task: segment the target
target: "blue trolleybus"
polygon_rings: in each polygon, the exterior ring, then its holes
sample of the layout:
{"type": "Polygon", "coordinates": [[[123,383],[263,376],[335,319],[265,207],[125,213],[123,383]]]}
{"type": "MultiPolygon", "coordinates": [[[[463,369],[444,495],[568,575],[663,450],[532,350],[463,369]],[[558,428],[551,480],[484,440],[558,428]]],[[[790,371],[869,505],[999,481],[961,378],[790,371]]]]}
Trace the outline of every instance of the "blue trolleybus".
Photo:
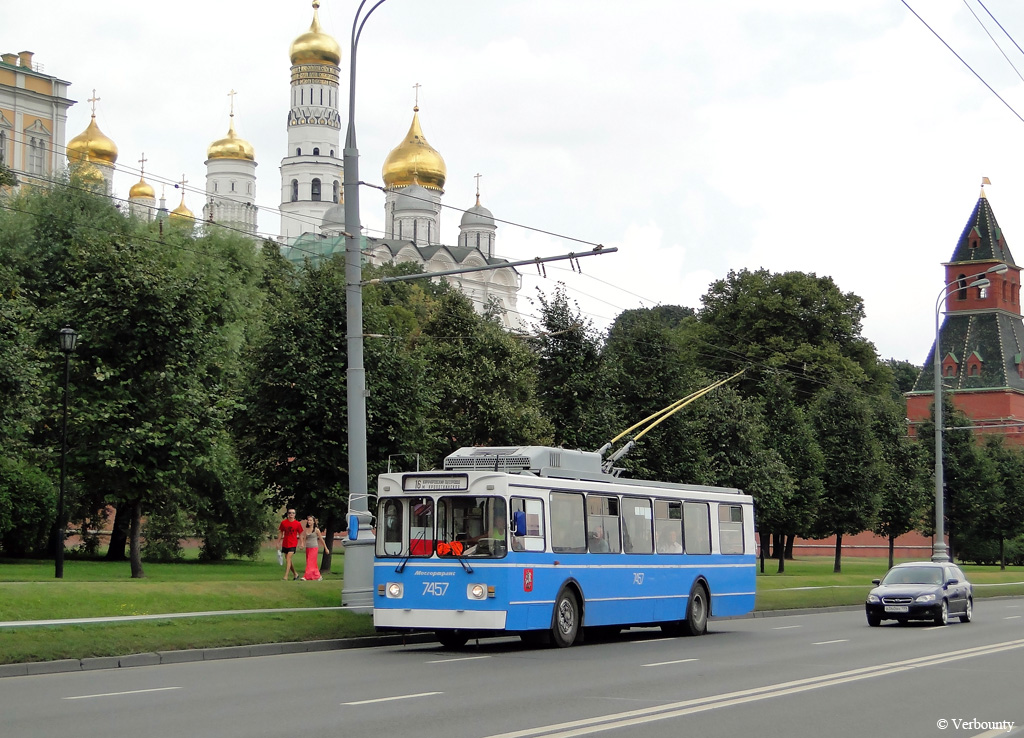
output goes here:
{"type": "Polygon", "coordinates": [[[481,636],[517,634],[529,642],[572,646],[584,628],[618,629],[657,625],[670,634],[703,634],[709,617],[747,614],[754,608],[756,564],[752,498],[735,489],[621,479],[603,469],[600,453],[544,447],[496,448],[462,448],[446,459],[443,470],[384,474],[379,477],[374,568],[374,623],[377,631],[434,631],[443,645],[454,648],[481,636]]]}

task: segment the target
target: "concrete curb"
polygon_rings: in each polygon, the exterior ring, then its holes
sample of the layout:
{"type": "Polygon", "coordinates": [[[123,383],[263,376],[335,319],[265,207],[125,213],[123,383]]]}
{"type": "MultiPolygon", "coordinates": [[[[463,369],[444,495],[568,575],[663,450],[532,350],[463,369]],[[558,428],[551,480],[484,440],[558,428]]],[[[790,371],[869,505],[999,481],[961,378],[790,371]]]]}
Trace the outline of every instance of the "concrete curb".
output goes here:
{"type": "Polygon", "coordinates": [[[253,657],[362,648],[386,645],[397,645],[425,643],[437,641],[433,633],[418,633],[406,635],[388,635],[300,642],[286,642],[133,654],[122,656],[88,658],[0,665],[0,678],[115,668],[123,668],[253,657]]]}

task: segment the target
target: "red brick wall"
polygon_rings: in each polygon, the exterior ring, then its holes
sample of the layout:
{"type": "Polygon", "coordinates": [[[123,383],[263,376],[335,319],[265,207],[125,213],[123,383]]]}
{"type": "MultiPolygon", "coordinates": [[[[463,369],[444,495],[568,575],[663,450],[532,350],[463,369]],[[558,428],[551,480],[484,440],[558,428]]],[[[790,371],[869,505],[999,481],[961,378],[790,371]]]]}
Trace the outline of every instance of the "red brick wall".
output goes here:
{"type": "MultiPolygon", "coordinates": [[[[888,539],[869,532],[864,532],[853,535],[843,535],[842,557],[888,557],[888,539]]],[[[933,539],[916,532],[912,532],[896,538],[894,549],[894,557],[898,559],[912,558],[926,560],[931,558],[933,539]]],[[[794,543],[793,554],[796,558],[815,556],[824,556],[835,557],[835,536],[824,539],[816,540],[797,538],[794,543]]]]}

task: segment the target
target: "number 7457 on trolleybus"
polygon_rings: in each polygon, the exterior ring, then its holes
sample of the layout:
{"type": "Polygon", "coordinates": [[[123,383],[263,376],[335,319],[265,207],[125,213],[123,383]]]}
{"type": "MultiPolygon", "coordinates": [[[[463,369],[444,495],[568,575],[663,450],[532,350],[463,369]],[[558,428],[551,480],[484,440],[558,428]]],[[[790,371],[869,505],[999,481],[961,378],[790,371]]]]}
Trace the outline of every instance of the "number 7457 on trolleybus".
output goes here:
{"type": "Polygon", "coordinates": [[[453,648],[479,637],[518,633],[525,641],[568,646],[577,641],[584,627],[611,629],[658,625],[669,634],[703,634],[710,616],[735,616],[751,612],[754,608],[756,565],[753,499],[737,489],[622,479],[604,470],[599,452],[540,447],[496,448],[462,448],[445,459],[443,470],[384,474],[379,477],[374,572],[374,623],[377,631],[434,631],[442,644],[453,648]]]}

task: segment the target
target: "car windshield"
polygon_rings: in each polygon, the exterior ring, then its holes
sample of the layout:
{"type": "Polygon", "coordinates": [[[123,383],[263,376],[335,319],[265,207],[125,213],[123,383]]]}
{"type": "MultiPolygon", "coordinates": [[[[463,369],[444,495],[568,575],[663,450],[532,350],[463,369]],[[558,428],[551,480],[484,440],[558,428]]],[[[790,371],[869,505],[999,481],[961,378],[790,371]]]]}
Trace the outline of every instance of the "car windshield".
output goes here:
{"type": "Polygon", "coordinates": [[[895,568],[889,571],[881,582],[883,585],[900,584],[921,584],[938,585],[942,582],[940,569],[933,567],[903,567],[901,568],[895,568]]]}

